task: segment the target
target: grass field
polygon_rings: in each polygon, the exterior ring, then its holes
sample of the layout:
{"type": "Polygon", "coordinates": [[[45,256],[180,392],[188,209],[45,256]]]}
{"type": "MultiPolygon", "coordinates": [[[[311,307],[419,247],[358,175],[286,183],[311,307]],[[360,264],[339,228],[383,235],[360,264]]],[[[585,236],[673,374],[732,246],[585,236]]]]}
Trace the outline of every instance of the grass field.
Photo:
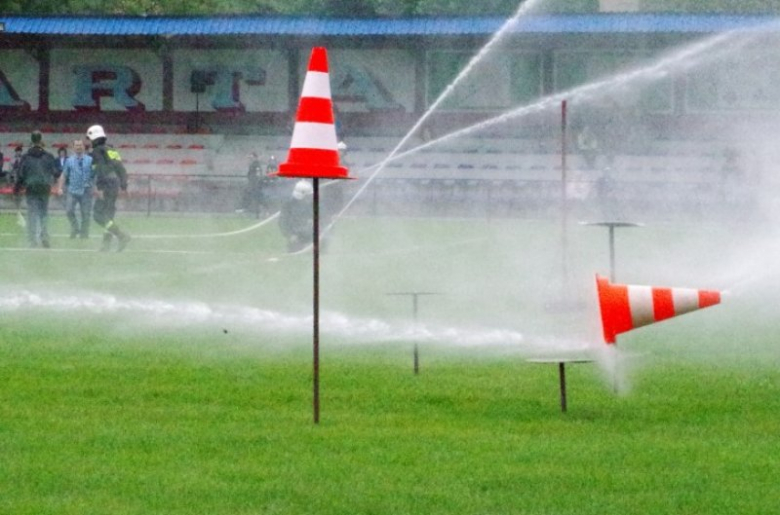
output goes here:
{"type": "MultiPolygon", "coordinates": [[[[778,507],[780,381],[775,292],[779,282],[763,235],[716,225],[669,224],[619,233],[617,279],[644,284],[733,289],[733,295],[722,305],[620,336],[626,386],[618,396],[599,365],[569,366],[569,413],[559,412],[556,369],[526,362],[529,356],[600,346],[593,273],[607,274],[606,234],[595,228],[571,227],[566,280],[561,279],[559,224],[553,221],[348,219],[335,228],[322,262],[322,421],[317,427],[311,421],[311,256],[286,256],[274,224],[233,235],[214,236],[245,228],[256,221],[237,217],[203,218],[124,217],[135,239],[124,254],[95,253],[97,243],[55,237],[52,251],[28,250],[11,214],[0,217],[0,254],[3,258],[0,347],[0,514],[345,514],[519,514],[774,513],[778,507]],[[420,302],[422,332],[411,331],[411,301],[386,293],[413,290],[440,292],[420,302]],[[411,374],[412,335],[421,336],[422,373],[411,374]],[[570,309],[555,309],[563,297],[570,309]]],[[[66,234],[65,219],[54,216],[53,233],[66,234]]]]}

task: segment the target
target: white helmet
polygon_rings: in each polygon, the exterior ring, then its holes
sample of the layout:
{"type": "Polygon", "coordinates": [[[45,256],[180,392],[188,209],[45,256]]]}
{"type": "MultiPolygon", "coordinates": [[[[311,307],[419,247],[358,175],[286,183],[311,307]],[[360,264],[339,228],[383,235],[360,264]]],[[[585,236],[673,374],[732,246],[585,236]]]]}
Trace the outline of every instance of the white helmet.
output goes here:
{"type": "Polygon", "coordinates": [[[87,130],[86,134],[90,141],[94,141],[99,138],[105,138],[106,136],[104,129],[101,125],[93,125],[87,130]]]}
{"type": "Polygon", "coordinates": [[[294,198],[300,200],[304,198],[305,196],[313,194],[313,188],[310,182],[305,180],[300,180],[295,184],[292,195],[294,198]]]}
{"type": "Polygon", "coordinates": [[[339,141],[337,145],[337,149],[340,151],[344,151],[348,148],[345,142],[343,141],[339,141]]]}

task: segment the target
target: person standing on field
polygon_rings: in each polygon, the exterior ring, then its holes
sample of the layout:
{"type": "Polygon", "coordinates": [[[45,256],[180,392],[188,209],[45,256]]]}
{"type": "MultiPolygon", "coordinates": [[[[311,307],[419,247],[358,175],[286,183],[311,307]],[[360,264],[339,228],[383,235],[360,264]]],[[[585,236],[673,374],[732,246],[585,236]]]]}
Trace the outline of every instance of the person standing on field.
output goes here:
{"type": "Polygon", "coordinates": [[[67,146],[62,146],[57,150],[56,167],[60,176],[64,170],[65,165],[69,156],[68,155],[67,146]]]}
{"type": "Polygon", "coordinates": [[[116,238],[118,242],[117,251],[121,252],[125,249],[131,238],[128,234],[121,230],[115,221],[116,209],[116,202],[120,191],[127,191],[127,172],[122,162],[119,152],[107,144],[106,133],[101,125],[93,125],[88,129],[86,134],[92,145],[92,167],[97,193],[97,198],[94,204],[93,216],[96,223],[105,229],[100,250],[104,252],[110,250],[113,239],[116,238]]]}
{"type": "Polygon", "coordinates": [[[70,239],[78,237],[88,239],[92,205],[93,185],[92,157],[86,154],[83,140],[74,140],[73,145],[74,154],[68,157],[63,167],[60,190],[66,194],[66,214],[71,226],[70,239]],[[80,207],[80,220],[76,215],[76,206],[80,207]]]}
{"type": "Polygon", "coordinates": [[[38,247],[49,248],[50,242],[47,228],[49,200],[52,188],[55,184],[59,175],[54,156],[43,149],[42,133],[35,130],[31,135],[31,147],[20,159],[14,187],[14,193],[18,207],[21,202],[19,195],[24,189],[27,208],[27,218],[26,223],[29,243],[32,248],[38,247]]]}

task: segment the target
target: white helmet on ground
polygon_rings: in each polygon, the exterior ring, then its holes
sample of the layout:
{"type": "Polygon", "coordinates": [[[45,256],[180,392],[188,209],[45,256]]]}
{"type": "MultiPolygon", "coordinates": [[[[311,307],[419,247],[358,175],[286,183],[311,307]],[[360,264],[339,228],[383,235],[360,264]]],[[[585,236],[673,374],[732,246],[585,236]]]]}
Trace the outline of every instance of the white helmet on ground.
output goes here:
{"type": "Polygon", "coordinates": [[[104,129],[101,125],[93,125],[87,130],[86,134],[90,141],[93,141],[99,138],[105,138],[106,136],[104,129]]]}
{"type": "Polygon", "coordinates": [[[295,184],[292,195],[296,199],[300,200],[309,195],[313,195],[313,188],[310,182],[305,180],[300,180],[295,184]]]}

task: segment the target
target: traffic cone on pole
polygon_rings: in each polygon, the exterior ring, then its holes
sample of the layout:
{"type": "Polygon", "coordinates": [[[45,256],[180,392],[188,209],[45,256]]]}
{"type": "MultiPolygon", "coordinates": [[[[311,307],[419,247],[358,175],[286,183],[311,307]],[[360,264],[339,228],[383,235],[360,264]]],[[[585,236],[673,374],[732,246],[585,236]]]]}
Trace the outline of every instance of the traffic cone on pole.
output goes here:
{"type": "Polygon", "coordinates": [[[604,339],[607,344],[615,344],[617,335],[639,327],[657,322],[692,311],[719,304],[722,296],[719,291],[616,284],[610,283],[608,279],[597,275],[596,279],[603,330],[604,339]]]}
{"type": "Polygon", "coordinates": [[[304,83],[293,132],[292,140],[287,160],[279,166],[278,177],[337,179],[348,179],[348,169],[340,165],[338,144],[331,97],[327,53],[325,47],[314,47],[312,51],[304,83]]]}

